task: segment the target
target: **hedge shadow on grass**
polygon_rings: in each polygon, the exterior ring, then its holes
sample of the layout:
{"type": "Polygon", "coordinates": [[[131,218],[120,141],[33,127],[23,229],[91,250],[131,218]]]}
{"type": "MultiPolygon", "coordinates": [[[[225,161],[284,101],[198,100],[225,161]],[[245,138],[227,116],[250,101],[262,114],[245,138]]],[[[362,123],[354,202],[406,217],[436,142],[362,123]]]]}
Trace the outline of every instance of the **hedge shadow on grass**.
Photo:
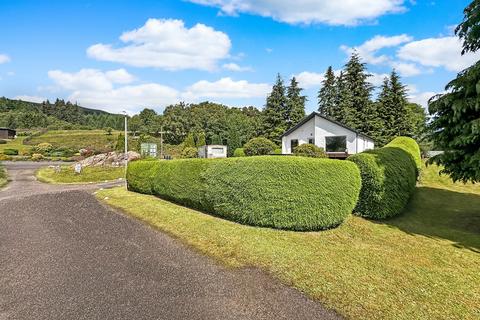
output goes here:
{"type": "Polygon", "coordinates": [[[401,215],[391,219],[376,222],[396,228],[412,235],[420,235],[432,238],[440,238],[454,242],[454,247],[465,248],[475,252],[480,253],[480,195],[472,193],[465,193],[442,189],[426,187],[417,187],[415,192],[411,200],[401,215]]]}

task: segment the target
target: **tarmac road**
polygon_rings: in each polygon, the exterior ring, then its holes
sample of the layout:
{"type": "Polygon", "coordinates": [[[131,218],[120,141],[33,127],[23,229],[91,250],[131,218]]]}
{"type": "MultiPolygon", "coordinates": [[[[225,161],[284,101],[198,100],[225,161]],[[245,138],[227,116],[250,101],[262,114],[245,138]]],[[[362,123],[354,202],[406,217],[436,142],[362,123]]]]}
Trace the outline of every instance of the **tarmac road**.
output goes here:
{"type": "Polygon", "coordinates": [[[298,291],[281,284],[263,272],[255,269],[228,269],[201,255],[166,235],[153,229],[146,225],[100,204],[92,194],[97,188],[113,186],[108,184],[64,186],[43,184],[35,180],[34,173],[39,163],[4,163],[12,181],[7,187],[0,191],[0,320],[11,319],[339,319],[339,315],[325,309],[321,304],[308,299],[298,291]]]}

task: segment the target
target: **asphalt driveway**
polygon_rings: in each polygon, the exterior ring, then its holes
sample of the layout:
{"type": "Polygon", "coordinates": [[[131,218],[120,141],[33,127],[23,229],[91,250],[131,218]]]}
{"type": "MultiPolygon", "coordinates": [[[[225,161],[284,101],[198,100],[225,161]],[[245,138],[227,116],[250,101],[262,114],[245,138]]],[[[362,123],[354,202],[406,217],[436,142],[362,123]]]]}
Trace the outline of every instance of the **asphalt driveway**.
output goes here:
{"type": "Polygon", "coordinates": [[[184,246],[174,239],[139,222],[100,204],[91,193],[99,188],[112,186],[108,184],[73,186],[54,186],[36,182],[33,174],[38,165],[34,163],[5,163],[12,181],[0,194],[0,320],[9,319],[339,319],[337,315],[293,289],[279,283],[263,272],[253,269],[228,269],[184,246]]]}

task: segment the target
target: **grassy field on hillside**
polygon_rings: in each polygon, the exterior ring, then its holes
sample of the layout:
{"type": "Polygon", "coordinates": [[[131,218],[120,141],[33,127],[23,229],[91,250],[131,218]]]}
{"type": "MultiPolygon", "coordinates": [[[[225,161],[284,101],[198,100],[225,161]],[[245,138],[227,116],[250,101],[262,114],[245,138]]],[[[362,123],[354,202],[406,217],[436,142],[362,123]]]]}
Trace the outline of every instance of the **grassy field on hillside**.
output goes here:
{"type": "Polygon", "coordinates": [[[99,191],[97,196],[109,204],[168,233],[181,241],[231,267],[253,266],[265,270],[285,283],[293,286],[350,319],[478,319],[480,315],[479,303],[480,299],[480,185],[453,184],[438,176],[438,168],[430,165],[423,174],[422,181],[404,214],[394,219],[378,222],[352,216],[340,227],[327,231],[306,233],[283,231],[246,226],[227,221],[150,196],[129,192],[121,188],[99,191]]]}
{"type": "Polygon", "coordinates": [[[28,145],[36,145],[40,143],[49,143],[56,147],[63,147],[75,149],[88,148],[99,150],[107,148],[114,148],[116,144],[119,131],[113,131],[111,135],[107,135],[104,130],[51,130],[39,136],[34,137],[28,141],[28,145]]]}
{"type": "Polygon", "coordinates": [[[5,140],[8,142],[5,144],[0,144],[0,153],[3,153],[4,149],[17,149],[19,152],[19,154],[28,153],[31,148],[32,147],[28,145],[24,145],[23,142],[26,137],[24,136],[20,136],[15,139],[9,140],[5,140]]]}
{"type": "Polygon", "coordinates": [[[76,174],[72,166],[60,166],[60,172],[55,172],[54,168],[48,167],[39,169],[36,173],[37,179],[42,182],[58,184],[100,182],[116,180],[125,176],[125,167],[85,167],[80,174],[76,174]]]}

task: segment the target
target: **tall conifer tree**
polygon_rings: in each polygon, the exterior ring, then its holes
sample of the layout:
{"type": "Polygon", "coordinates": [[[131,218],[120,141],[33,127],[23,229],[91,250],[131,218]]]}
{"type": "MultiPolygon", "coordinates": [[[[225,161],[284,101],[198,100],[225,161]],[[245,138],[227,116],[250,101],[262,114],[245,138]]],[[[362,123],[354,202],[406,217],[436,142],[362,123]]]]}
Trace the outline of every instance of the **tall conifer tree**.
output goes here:
{"type": "Polygon", "coordinates": [[[299,84],[295,77],[293,77],[287,90],[287,94],[286,113],[284,117],[287,125],[287,130],[298,123],[301,119],[305,117],[305,107],[306,97],[300,94],[303,89],[298,86],[299,84]]]}
{"type": "Polygon", "coordinates": [[[323,115],[334,119],[337,99],[337,91],[335,75],[331,66],[329,66],[325,74],[325,78],[322,82],[322,86],[319,91],[318,96],[318,111],[323,115]]]}
{"type": "Polygon", "coordinates": [[[272,92],[268,96],[266,101],[266,105],[264,111],[263,132],[265,137],[273,141],[278,144],[280,143],[280,136],[285,132],[287,128],[287,124],[285,120],[285,115],[287,107],[287,100],[285,94],[285,87],[282,78],[278,73],[276,81],[272,88],[272,92]]]}

